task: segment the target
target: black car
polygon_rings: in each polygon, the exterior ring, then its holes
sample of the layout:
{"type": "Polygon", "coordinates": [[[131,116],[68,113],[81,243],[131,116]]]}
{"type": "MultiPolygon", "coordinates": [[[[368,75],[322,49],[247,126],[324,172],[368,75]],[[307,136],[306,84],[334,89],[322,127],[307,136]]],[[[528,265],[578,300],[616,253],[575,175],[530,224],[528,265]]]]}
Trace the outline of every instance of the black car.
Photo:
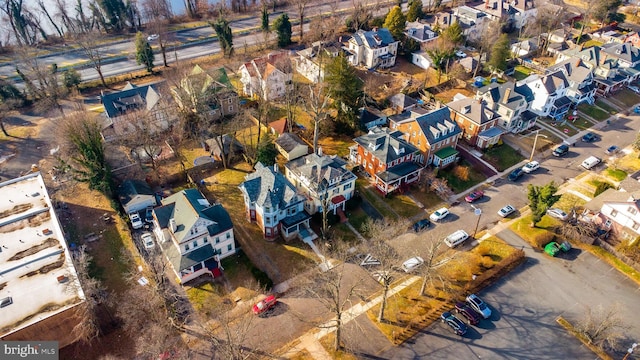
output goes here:
{"type": "Polygon", "coordinates": [[[508,179],[511,181],[515,181],[519,179],[523,174],[524,176],[524,170],[523,172],[522,168],[518,168],[514,170],[508,175],[508,179]]]}
{"type": "Polygon", "coordinates": [[[481,320],[482,319],[480,315],[476,312],[467,304],[463,302],[458,302],[455,306],[456,312],[464,316],[469,324],[474,325],[478,324],[481,320]]]}
{"type": "Polygon", "coordinates": [[[416,232],[418,232],[426,228],[429,228],[431,225],[431,223],[429,219],[423,219],[413,224],[413,230],[416,232]]]}
{"type": "Polygon", "coordinates": [[[145,213],[145,222],[150,223],[154,222],[153,221],[153,208],[151,207],[147,207],[145,213]]]}
{"type": "Polygon", "coordinates": [[[467,329],[466,324],[459,319],[450,312],[444,312],[441,316],[441,321],[449,325],[456,335],[462,336],[466,333],[467,329]]]}
{"type": "Polygon", "coordinates": [[[597,135],[591,132],[589,132],[582,137],[582,141],[587,142],[593,142],[597,140],[597,135]]]}
{"type": "Polygon", "coordinates": [[[563,156],[567,154],[569,150],[569,146],[565,144],[562,144],[553,151],[553,155],[559,157],[563,156]]]}

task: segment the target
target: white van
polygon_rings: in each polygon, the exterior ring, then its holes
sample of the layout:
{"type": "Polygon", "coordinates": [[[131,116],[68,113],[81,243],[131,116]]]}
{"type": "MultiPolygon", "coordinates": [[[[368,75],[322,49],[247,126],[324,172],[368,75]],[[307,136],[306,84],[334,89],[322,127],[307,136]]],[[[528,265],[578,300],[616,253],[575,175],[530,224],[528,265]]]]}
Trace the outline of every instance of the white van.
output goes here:
{"type": "Polygon", "coordinates": [[[444,239],[444,243],[448,246],[452,248],[458,245],[466,240],[469,236],[464,230],[457,230],[457,231],[451,234],[444,239]]]}
{"type": "Polygon", "coordinates": [[[600,159],[594,156],[590,156],[582,162],[581,166],[586,169],[589,170],[600,163],[601,161],[600,159]]]}

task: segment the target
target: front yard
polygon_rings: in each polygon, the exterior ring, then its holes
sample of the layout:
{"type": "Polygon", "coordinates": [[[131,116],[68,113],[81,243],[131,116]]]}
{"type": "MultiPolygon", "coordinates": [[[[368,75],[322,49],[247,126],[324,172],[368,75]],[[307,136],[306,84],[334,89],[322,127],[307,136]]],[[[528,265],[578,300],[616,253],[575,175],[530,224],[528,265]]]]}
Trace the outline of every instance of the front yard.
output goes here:
{"type": "Polygon", "coordinates": [[[586,103],[581,103],[583,104],[578,105],[578,111],[596,120],[601,121],[605,120],[611,116],[608,112],[595,105],[590,105],[586,103]]]}
{"type": "Polygon", "coordinates": [[[486,180],[485,176],[476,170],[474,168],[470,163],[465,160],[461,160],[460,163],[443,169],[439,170],[437,176],[446,180],[449,186],[453,189],[454,193],[460,193],[486,180]]]}
{"type": "Polygon", "coordinates": [[[503,143],[502,145],[498,145],[484,151],[483,158],[488,162],[492,164],[497,170],[501,172],[521,162],[524,158],[520,153],[508,145],[503,143]]]}
{"type": "Polygon", "coordinates": [[[625,106],[630,107],[637,105],[640,101],[640,96],[636,94],[630,90],[626,89],[622,89],[622,90],[612,96],[609,96],[620,102],[624,104],[625,106]]]}

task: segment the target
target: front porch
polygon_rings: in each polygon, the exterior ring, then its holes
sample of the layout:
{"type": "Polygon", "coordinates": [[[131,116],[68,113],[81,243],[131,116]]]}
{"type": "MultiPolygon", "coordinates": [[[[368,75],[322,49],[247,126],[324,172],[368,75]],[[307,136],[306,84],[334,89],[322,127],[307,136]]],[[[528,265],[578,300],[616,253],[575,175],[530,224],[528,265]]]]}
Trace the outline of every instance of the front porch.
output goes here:
{"type": "Polygon", "coordinates": [[[478,135],[477,142],[477,147],[481,149],[485,149],[498,143],[502,134],[505,133],[499,127],[494,127],[482,132],[478,135]]]}
{"type": "Polygon", "coordinates": [[[283,219],[280,223],[281,227],[281,235],[287,242],[296,237],[300,238],[303,241],[312,241],[318,237],[309,225],[311,217],[305,210],[296,214],[283,219]]]}
{"type": "Polygon", "coordinates": [[[403,185],[412,183],[418,180],[422,168],[418,164],[411,162],[406,162],[390,168],[386,171],[376,174],[375,179],[375,185],[377,189],[386,195],[396,190],[403,185]]]}
{"type": "Polygon", "coordinates": [[[441,149],[434,154],[433,161],[433,165],[439,168],[444,168],[451,164],[455,163],[458,159],[459,152],[452,147],[446,147],[441,149]]]}

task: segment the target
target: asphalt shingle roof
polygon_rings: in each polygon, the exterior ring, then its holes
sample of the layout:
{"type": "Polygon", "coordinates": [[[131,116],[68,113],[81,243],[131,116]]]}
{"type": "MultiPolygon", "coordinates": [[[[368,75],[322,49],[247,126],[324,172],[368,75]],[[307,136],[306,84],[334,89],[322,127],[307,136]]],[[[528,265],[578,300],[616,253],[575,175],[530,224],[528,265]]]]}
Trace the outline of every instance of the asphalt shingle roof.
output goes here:
{"type": "Polygon", "coordinates": [[[447,104],[448,107],[477,124],[481,125],[493,120],[497,117],[497,114],[486,105],[483,101],[472,98],[464,98],[447,104]]]}
{"type": "Polygon", "coordinates": [[[287,152],[294,150],[297,146],[304,146],[308,148],[308,145],[296,134],[287,132],[282,134],[276,139],[275,143],[281,147],[281,148],[287,152]]]}
{"type": "Polygon", "coordinates": [[[108,94],[104,94],[100,97],[107,116],[111,118],[119,116],[126,112],[128,110],[136,110],[145,108],[150,111],[160,100],[160,95],[153,85],[140,86],[140,87],[128,83],[121,92],[119,91],[108,94]]]}
{"type": "Polygon", "coordinates": [[[388,128],[373,127],[368,134],[361,136],[353,140],[372,154],[383,163],[387,164],[397,159],[418,151],[414,146],[402,139],[403,133],[399,131],[394,131],[388,128]]]}
{"type": "Polygon", "coordinates": [[[118,190],[119,199],[122,204],[126,204],[133,199],[136,195],[154,195],[154,193],[148,184],[142,181],[136,180],[125,180],[120,186],[118,190]]]}
{"type": "Polygon", "coordinates": [[[335,180],[343,181],[356,177],[353,173],[345,168],[346,162],[335,155],[330,156],[326,155],[321,156],[317,154],[313,153],[289,162],[285,166],[288,170],[296,174],[300,177],[308,178],[311,183],[309,189],[317,190],[319,186],[323,181],[330,184],[335,180]]]}
{"type": "Polygon", "coordinates": [[[285,177],[282,173],[275,171],[273,167],[265,167],[262,163],[258,163],[255,167],[256,171],[250,174],[246,175],[244,182],[239,185],[239,189],[248,197],[251,202],[261,207],[269,207],[279,209],[284,209],[294,204],[302,202],[305,200],[304,196],[298,194],[296,189],[285,177]]]}
{"type": "Polygon", "coordinates": [[[450,111],[448,107],[442,107],[442,108],[432,111],[424,115],[417,117],[416,121],[420,127],[428,142],[431,146],[446,139],[457,135],[462,132],[462,131],[455,121],[451,120],[450,111]]]}

